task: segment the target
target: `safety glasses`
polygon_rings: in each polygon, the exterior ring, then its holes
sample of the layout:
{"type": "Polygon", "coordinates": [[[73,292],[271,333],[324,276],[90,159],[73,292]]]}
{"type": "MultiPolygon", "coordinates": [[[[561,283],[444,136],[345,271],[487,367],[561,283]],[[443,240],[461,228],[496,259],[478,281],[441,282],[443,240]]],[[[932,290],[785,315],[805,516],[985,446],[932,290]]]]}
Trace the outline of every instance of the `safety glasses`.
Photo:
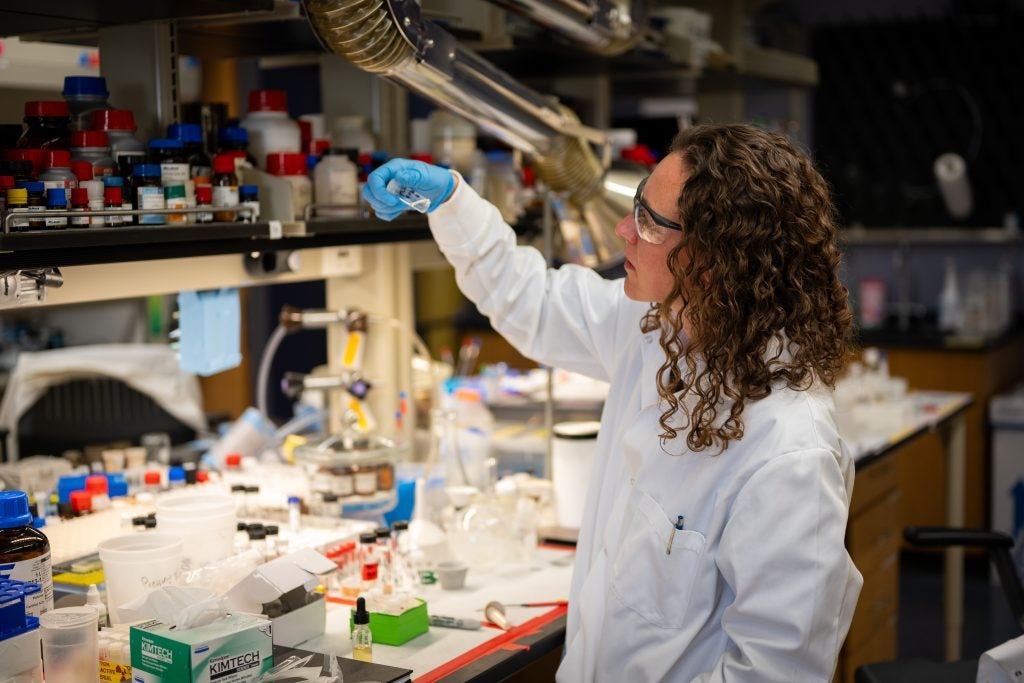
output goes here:
{"type": "Polygon", "coordinates": [[[653,211],[643,199],[643,190],[648,178],[644,178],[637,187],[633,205],[633,216],[639,238],[649,243],[659,245],[664,243],[670,233],[667,231],[683,231],[682,224],[666,218],[653,211]]]}

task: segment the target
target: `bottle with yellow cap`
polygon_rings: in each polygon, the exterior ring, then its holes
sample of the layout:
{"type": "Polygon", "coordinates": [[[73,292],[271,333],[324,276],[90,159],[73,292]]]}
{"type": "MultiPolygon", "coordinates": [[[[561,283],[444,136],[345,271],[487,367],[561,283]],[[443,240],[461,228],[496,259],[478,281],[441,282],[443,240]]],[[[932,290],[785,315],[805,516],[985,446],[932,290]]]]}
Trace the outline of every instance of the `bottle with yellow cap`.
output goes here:
{"type": "Polygon", "coordinates": [[[28,216],[28,193],[26,188],[12,188],[7,190],[7,211],[10,213],[23,213],[27,215],[24,218],[11,218],[10,229],[13,232],[28,230],[29,225],[28,216]]]}

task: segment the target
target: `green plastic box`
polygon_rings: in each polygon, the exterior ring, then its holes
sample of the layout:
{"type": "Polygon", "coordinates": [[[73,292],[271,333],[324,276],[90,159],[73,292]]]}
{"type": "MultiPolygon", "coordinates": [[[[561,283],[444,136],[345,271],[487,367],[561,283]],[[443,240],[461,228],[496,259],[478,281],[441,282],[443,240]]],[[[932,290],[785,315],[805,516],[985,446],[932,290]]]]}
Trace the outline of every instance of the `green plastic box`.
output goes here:
{"type": "MultiPolygon", "coordinates": [[[[429,620],[426,601],[418,598],[419,605],[408,610],[397,616],[373,612],[370,612],[370,622],[369,626],[372,634],[372,642],[389,645],[401,645],[418,636],[428,632],[429,628],[429,620]]],[[[354,618],[355,608],[350,610],[350,633],[354,625],[354,618]]]]}

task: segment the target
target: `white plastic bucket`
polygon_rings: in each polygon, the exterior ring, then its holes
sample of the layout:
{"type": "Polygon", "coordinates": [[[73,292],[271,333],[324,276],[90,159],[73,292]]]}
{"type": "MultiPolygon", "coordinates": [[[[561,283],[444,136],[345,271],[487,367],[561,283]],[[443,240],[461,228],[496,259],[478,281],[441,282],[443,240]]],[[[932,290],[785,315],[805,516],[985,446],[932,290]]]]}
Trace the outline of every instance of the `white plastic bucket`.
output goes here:
{"type": "Polygon", "coordinates": [[[183,551],[183,539],[179,535],[162,532],[142,532],[108,539],[100,543],[97,547],[104,571],[110,620],[112,624],[121,623],[118,608],[156,588],[172,584],[178,580],[182,569],[183,551]]]}
{"type": "Polygon", "coordinates": [[[552,480],[558,525],[565,528],[578,529],[581,525],[587,491],[592,469],[599,426],[599,422],[568,422],[558,423],[553,426],[552,469],[552,480]]]}
{"type": "Polygon", "coordinates": [[[183,559],[186,568],[192,569],[222,560],[231,555],[236,527],[235,501],[228,495],[201,494],[197,495],[184,495],[158,500],[156,506],[157,527],[159,531],[176,534],[184,538],[183,559]]]}

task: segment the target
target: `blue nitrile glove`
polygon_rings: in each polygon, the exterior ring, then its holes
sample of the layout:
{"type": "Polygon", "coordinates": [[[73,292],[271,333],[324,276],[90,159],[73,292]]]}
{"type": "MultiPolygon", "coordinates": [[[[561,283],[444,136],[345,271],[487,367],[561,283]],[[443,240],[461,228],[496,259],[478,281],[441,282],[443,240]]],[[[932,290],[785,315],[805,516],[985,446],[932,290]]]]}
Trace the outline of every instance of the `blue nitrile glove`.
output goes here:
{"type": "Polygon", "coordinates": [[[392,220],[410,208],[385,188],[393,178],[401,186],[412,190],[429,199],[430,203],[428,213],[433,211],[445,201],[453,192],[455,180],[451,172],[441,167],[419,161],[397,158],[389,161],[369,174],[362,192],[364,200],[372,207],[379,218],[388,221],[392,220]]]}

